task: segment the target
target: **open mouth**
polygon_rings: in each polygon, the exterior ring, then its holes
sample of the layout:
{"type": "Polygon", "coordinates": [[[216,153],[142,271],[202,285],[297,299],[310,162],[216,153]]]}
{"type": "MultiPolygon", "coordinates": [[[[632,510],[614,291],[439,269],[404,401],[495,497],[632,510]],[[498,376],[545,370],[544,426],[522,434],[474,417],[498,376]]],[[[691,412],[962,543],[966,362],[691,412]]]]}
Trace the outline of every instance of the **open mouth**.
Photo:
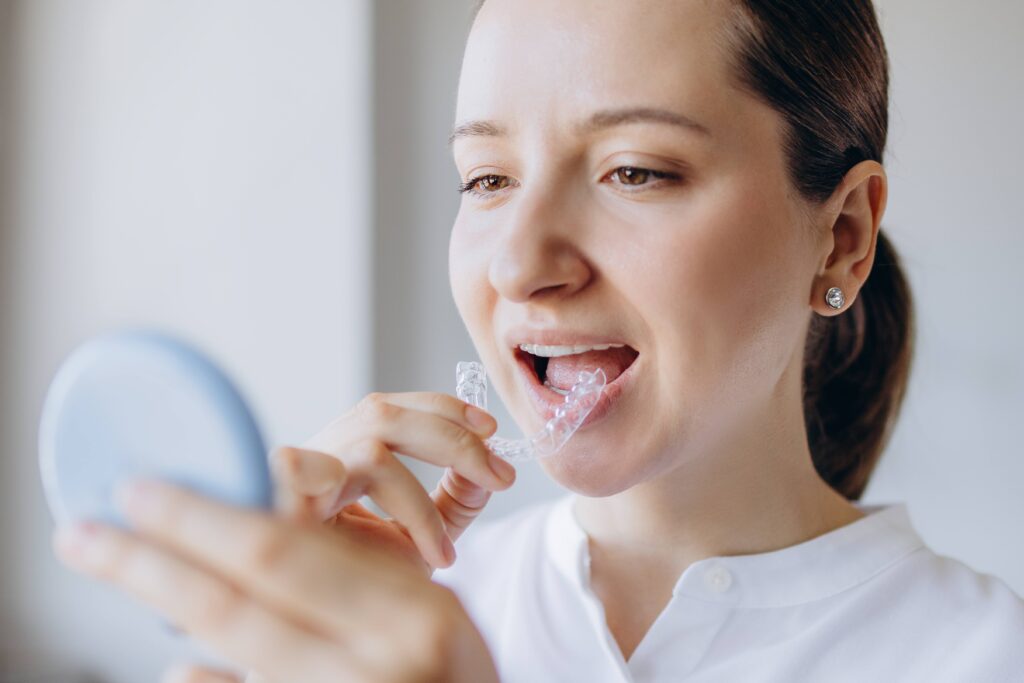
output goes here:
{"type": "Polygon", "coordinates": [[[582,345],[546,345],[522,342],[513,348],[515,359],[523,380],[526,393],[538,415],[545,421],[550,420],[564,403],[567,394],[576,382],[580,372],[601,369],[606,377],[606,384],[597,403],[578,429],[582,430],[614,413],[614,409],[631,391],[631,387],[636,384],[634,378],[641,371],[637,362],[640,352],[625,343],[601,342],[582,345]]]}
{"type": "Polygon", "coordinates": [[[619,377],[635,362],[640,353],[628,345],[616,345],[609,348],[580,350],[577,354],[566,350],[552,351],[550,347],[542,351],[533,347],[536,353],[531,352],[521,347],[514,349],[518,362],[531,371],[538,383],[562,395],[567,394],[581,371],[592,371],[598,368],[602,369],[606,375],[608,384],[612,384],[619,377]]]}

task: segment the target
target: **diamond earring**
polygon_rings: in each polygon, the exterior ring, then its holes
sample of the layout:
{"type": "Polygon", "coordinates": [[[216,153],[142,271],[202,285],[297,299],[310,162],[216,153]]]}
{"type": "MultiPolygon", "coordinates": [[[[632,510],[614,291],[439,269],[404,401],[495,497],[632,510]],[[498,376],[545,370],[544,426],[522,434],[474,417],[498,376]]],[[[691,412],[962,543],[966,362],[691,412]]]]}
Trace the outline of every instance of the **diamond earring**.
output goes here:
{"type": "Polygon", "coordinates": [[[829,306],[835,309],[841,309],[845,303],[845,299],[841,289],[837,287],[832,287],[826,292],[825,299],[829,306]]]}

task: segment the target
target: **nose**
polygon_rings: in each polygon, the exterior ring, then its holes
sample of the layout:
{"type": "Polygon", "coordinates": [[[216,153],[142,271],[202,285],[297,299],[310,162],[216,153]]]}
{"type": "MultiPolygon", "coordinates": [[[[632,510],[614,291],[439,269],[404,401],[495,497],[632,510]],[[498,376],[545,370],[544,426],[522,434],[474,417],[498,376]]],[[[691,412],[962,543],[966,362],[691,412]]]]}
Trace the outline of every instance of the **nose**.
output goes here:
{"type": "Polygon", "coordinates": [[[489,279],[496,292],[509,301],[524,302],[553,297],[565,298],[585,287],[592,277],[592,270],[581,250],[578,233],[570,221],[561,220],[559,211],[548,204],[521,196],[520,201],[501,230],[501,238],[492,254],[488,271],[489,279]]]}

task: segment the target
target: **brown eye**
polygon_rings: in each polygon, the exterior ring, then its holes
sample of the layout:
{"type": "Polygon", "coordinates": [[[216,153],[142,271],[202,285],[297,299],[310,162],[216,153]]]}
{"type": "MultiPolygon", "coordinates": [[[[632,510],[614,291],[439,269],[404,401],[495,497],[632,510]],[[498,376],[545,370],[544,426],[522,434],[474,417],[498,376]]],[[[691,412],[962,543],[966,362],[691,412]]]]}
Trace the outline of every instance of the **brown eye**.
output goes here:
{"type": "Polygon", "coordinates": [[[643,185],[650,178],[650,171],[646,169],[642,169],[633,167],[621,167],[612,173],[625,185],[643,185]]]}
{"type": "Polygon", "coordinates": [[[614,179],[616,183],[624,187],[628,186],[638,188],[622,191],[634,193],[653,191],[679,185],[682,179],[679,174],[631,166],[623,166],[615,169],[605,177],[614,179]]]}
{"type": "Polygon", "coordinates": [[[488,175],[480,179],[481,187],[488,191],[492,191],[502,189],[508,185],[508,179],[506,176],[492,175],[488,175]]]}
{"type": "Polygon", "coordinates": [[[494,174],[490,174],[471,179],[459,186],[459,192],[480,196],[494,193],[509,186],[510,182],[508,177],[494,174]]]}

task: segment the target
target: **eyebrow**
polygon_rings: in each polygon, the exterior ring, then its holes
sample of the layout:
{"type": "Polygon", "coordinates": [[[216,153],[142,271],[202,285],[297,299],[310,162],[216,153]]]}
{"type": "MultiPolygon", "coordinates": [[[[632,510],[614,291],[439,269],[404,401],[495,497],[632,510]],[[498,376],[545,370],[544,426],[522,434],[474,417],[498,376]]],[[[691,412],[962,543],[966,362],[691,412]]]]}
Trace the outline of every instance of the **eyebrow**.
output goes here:
{"type": "MultiPolygon", "coordinates": [[[[711,132],[707,127],[689,117],[669,110],[646,107],[625,108],[601,110],[593,114],[590,118],[576,124],[575,131],[578,135],[590,134],[614,126],[640,122],[660,123],[672,125],[710,138],[711,132]]],[[[447,140],[450,147],[456,139],[480,136],[487,137],[501,137],[507,135],[507,129],[492,121],[474,120],[461,123],[455,126],[447,140]]]]}

